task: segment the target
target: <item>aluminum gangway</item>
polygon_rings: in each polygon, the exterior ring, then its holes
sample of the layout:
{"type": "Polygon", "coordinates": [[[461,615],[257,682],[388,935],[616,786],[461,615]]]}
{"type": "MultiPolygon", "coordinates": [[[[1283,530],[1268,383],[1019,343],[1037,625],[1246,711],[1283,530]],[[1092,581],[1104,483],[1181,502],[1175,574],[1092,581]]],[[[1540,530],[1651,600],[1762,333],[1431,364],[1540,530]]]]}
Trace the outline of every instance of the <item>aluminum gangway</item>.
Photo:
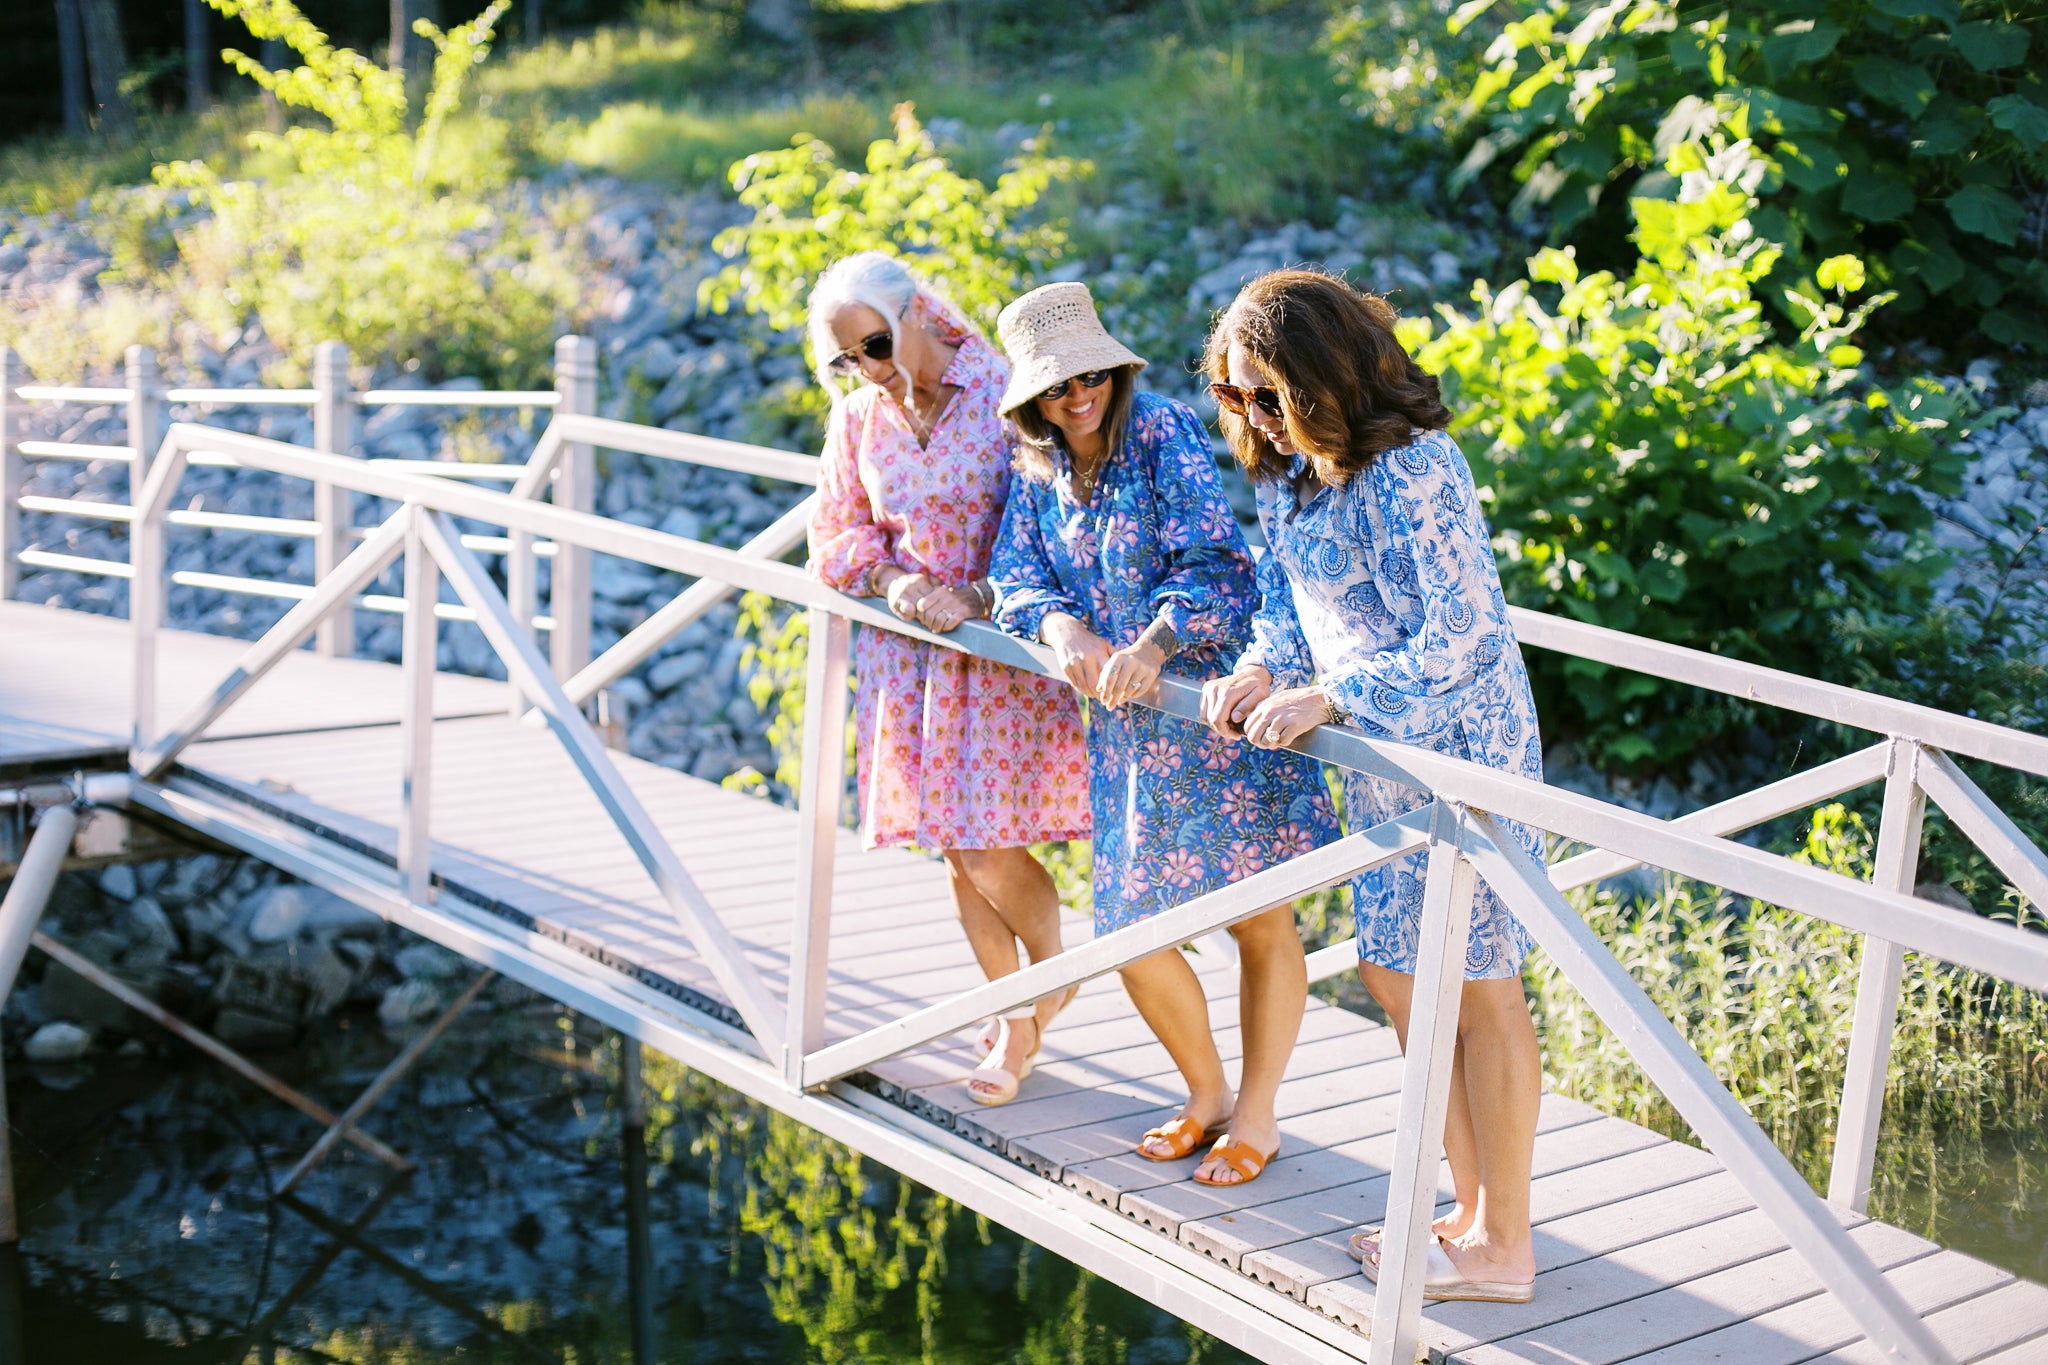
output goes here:
{"type": "MultiPolygon", "coordinates": [[[[1623,1361],[2048,1361],[2048,1289],[1864,1216],[1904,951],[2048,990],[2048,938],[1912,897],[1921,818],[1931,798],[2035,904],[2048,904],[2048,862],[1956,764],[1952,754],[2048,776],[2048,739],[1753,666],[1517,611],[1523,642],[1871,730],[1875,744],[1670,822],[1458,760],[1326,725],[1296,746],[1326,762],[1378,773],[1433,794],[1430,805],[1097,940],[1077,924],[1064,955],[986,984],[956,929],[940,865],[899,849],[866,853],[840,824],[849,629],[859,623],[1048,673],[1046,652],[977,623],[932,637],[779,561],[800,535],[805,502],[736,551],[565,507],[563,471],[599,446],[809,484],[816,464],[802,457],[558,411],[508,490],[184,422],[135,458],[128,622],[0,602],[0,777],[76,760],[81,798],[126,806],[265,860],[552,997],[878,1160],[1260,1357],[1272,1360],[1623,1361]],[[1115,969],[1418,849],[1429,852],[1424,935],[1411,1049],[1367,1019],[1313,1001],[1280,1102],[1285,1149],[1260,1180],[1239,1189],[1203,1189],[1129,1151],[1178,1099],[1171,1065],[1123,1000],[1115,969]],[[1439,1152],[1471,895],[1481,879],[1497,891],[1704,1143],[1677,1144],[1554,1094],[1544,1099],[1533,1189],[1539,1290],[1529,1306],[1422,1305],[1418,1258],[1430,1214],[1450,1193],[1439,1152]],[[1840,925],[1863,937],[1862,975],[1833,1175],[1825,1201],[1809,1187],[1564,900],[1563,892],[1645,864],[1840,925]],[[808,611],[810,644],[800,806],[792,811],[608,750],[582,709],[598,691],[735,588],[766,593],[808,611]],[[250,468],[389,506],[253,644],[165,629],[165,537],[181,476],[195,462],[250,468]],[[556,622],[596,552],[692,577],[674,601],[594,661],[540,648],[535,556],[553,554],[556,622]],[[1727,836],[1879,781],[1885,794],[1875,880],[1860,882],[1749,847],[1727,836]],[[1082,983],[1018,1103],[978,1109],[960,1087],[977,1021],[1082,983]],[[402,558],[404,662],[384,665],[301,650],[402,558]],[[510,685],[435,673],[437,631],[447,618],[475,624],[506,668],[510,685]],[[1387,1292],[1376,1297],[1343,1250],[1353,1228],[1388,1224],[1387,1292]],[[1499,834],[1499,819],[1521,820],[1588,850],[1541,868],[1499,834]],[[503,590],[478,553],[504,556],[503,590]]],[[[1221,1044],[1236,1045],[1231,965],[1200,956],[1221,1044]]],[[[358,1129],[367,1101],[339,1116],[300,1168],[358,1129]]],[[[1349,970],[1348,943],[1312,955],[1313,977],[1349,970]]],[[[1158,706],[1192,716],[1195,689],[1169,682],[1158,706]]],[[[0,924],[0,951],[27,940],[33,920],[0,924]]]]}

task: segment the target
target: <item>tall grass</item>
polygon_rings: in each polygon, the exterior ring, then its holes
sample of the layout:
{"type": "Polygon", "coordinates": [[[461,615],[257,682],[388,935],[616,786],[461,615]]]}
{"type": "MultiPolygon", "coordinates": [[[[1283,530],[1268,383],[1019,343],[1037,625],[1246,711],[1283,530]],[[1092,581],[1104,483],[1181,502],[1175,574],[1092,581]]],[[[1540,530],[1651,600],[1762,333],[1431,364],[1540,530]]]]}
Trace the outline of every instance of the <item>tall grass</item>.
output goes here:
{"type": "MultiPolygon", "coordinates": [[[[1573,906],[1776,1144],[1817,1188],[1827,1182],[1861,960],[1858,935],[1817,920],[1674,879],[1642,898],[1592,890],[1573,893],[1573,906]]],[[[2038,1157],[2030,1167],[2018,1142],[2048,1127],[2048,998],[1966,969],[1908,954],[1892,1051],[1872,1213],[1933,1232],[1943,1219],[1937,1181],[1963,1192],[1988,1180],[1987,1164],[2019,1161],[2017,1189],[2048,1174],[2038,1157]]],[[[1680,1140],[1696,1141],[1686,1123],[1543,954],[1532,955],[1525,977],[1541,1035],[1547,1078],[1559,1091],[1680,1140]]],[[[1818,812],[1803,857],[1840,872],[1868,875],[1869,831],[1839,805],[1818,812]]],[[[2039,911],[2016,903],[2013,917],[2031,929],[2044,926],[2039,911]]]]}

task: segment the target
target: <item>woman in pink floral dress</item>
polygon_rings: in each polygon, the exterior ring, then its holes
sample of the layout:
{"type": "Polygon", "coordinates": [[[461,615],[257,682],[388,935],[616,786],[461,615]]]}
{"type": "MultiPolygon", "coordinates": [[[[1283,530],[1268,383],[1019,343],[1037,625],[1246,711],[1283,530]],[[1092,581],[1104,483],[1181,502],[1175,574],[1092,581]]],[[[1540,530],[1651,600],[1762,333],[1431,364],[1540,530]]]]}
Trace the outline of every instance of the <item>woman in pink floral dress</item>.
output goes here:
{"type": "MultiPolygon", "coordinates": [[[[1008,378],[1008,364],[966,319],[889,255],[868,251],[842,260],[822,275],[809,300],[808,329],[820,380],[833,395],[816,511],[809,527],[810,570],[821,582],[857,596],[885,596],[896,615],[941,633],[989,613],[995,601],[986,581],[992,545],[1006,505],[1011,445],[996,409],[1008,378]]],[[[1034,963],[1060,951],[1059,903],[1054,883],[1026,846],[1089,835],[1087,765],[1076,701],[1064,684],[881,630],[862,629],[854,645],[856,752],[861,825],[865,846],[916,845],[944,855],[961,921],[983,971],[992,979],[1019,969],[1019,948],[1034,963]]],[[[971,1098],[988,1105],[1013,1099],[1048,1022],[1066,1000],[1058,997],[999,1021],[986,1059],[968,1080],[971,1098]]]]}

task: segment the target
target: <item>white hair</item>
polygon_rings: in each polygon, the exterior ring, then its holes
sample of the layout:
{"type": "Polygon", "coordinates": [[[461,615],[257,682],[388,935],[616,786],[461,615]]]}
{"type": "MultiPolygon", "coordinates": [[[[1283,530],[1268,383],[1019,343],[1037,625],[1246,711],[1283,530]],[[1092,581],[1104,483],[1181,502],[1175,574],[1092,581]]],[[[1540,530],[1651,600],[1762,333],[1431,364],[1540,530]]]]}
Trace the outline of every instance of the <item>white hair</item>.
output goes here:
{"type": "Polygon", "coordinates": [[[813,286],[807,303],[807,325],[816,375],[820,383],[837,397],[840,391],[828,366],[841,349],[826,320],[842,308],[858,305],[870,308],[883,319],[900,356],[900,324],[915,298],[928,291],[900,260],[882,251],[870,250],[843,257],[827,269],[813,286]]]}
{"type": "Polygon", "coordinates": [[[831,315],[848,306],[866,306],[883,318],[898,358],[902,353],[901,325],[913,302],[922,298],[930,315],[963,336],[986,338],[965,313],[939,289],[917,275],[902,260],[883,251],[869,250],[842,257],[822,273],[808,296],[806,324],[816,378],[837,403],[847,390],[828,367],[841,349],[827,322],[831,315]]]}

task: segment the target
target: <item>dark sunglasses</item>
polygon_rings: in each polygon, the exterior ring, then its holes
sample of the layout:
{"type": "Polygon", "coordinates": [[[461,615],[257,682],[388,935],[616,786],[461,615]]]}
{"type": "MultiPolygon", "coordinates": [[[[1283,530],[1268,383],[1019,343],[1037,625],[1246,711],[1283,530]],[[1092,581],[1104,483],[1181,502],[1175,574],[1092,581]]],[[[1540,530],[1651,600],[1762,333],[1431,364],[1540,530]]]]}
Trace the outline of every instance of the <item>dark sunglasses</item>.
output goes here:
{"type": "Polygon", "coordinates": [[[1242,387],[1218,382],[1209,384],[1210,393],[1220,405],[1235,414],[1245,415],[1251,405],[1257,405],[1277,419],[1282,418],[1281,397],[1277,389],[1269,386],[1242,387]]]}
{"type": "Polygon", "coordinates": [[[831,359],[827,365],[828,370],[837,373],[851,373],[857,370],[863,357],[884,361],[890,360],[893,355],[893,335],[886,330],[871,335],[831,359]]]}
{"type": "Polygon", "coordinates": [[[1092,389],[1100,386],[1112,377],[1113,370],[1104,369],[1088,371],[1057,383],[1041,391],[1037,396],[1044,399],[1057,401],[1067,395],[1071,386],[1078,384],[1082,389],[1092,389]]]}

